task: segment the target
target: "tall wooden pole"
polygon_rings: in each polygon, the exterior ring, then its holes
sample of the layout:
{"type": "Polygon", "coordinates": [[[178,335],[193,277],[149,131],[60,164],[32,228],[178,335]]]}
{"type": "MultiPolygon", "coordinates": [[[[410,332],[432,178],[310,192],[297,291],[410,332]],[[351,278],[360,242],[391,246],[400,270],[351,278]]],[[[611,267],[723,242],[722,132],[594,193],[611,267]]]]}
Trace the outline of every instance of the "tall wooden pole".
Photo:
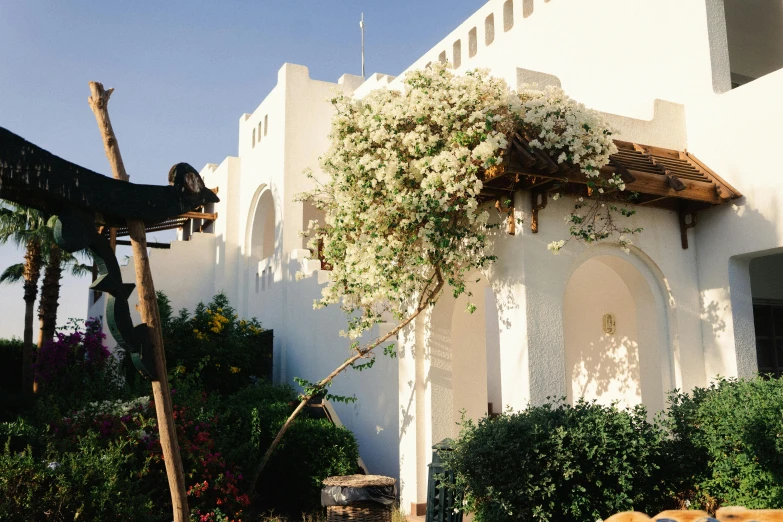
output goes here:
{"type": "MultiPolygon", "coordinates": [[[[146,234],[143,221],[127,221],[133,251],[136,279],[142,321],[148,325],[152,333],[155,369],[159,380],[152,381],[152,387],[160,438],[173,506],[174,522],[187,522],[189,518],[184,474],[177,440],[171,399],[167,379],[167,371],[161,329],[161,322],[147,253],[146,234]]],[[[91,95],[88,101],[95,116],[103,141],[106,155],[112,168],[114,179],[129,181],[108,113],[108,101],[114,89],[104,90],[102,83],[90,82],[91,95]]]]}

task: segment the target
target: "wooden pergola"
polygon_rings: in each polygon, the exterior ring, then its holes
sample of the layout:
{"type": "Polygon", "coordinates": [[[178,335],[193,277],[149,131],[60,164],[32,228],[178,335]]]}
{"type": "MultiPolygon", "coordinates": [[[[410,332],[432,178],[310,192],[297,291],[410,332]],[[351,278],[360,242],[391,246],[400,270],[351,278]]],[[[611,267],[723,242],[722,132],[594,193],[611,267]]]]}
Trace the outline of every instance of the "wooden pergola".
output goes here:
{"type": "MultiPolygon", "coordinates": [[[[740,198],[740,193],[689,152],[615,140],[618,152],[610,157],[609,164],[600,169],[600,175],[606,179],[618,173],[626,184],[624,195],[628,195],[626,202],[634,205],[658,207],[678,212],[681,230],[682,248],[688,248],[686,231],[695,225],[695,212],[740,198]]],[[[565,163],[558,164],[553,158],[539,149],[531,147],[524,137],[515,134],[510,143],[502,164],[486,172],[481,197],[486,200],[502,200],[517,190],[530,191],[532,199],[532,217],[531,228],[534,233],[538,231],[538,212],[547,207],[547,192],[557,192],[577,196],[589,195],[588,177],[576,168],[565,163]]]]}

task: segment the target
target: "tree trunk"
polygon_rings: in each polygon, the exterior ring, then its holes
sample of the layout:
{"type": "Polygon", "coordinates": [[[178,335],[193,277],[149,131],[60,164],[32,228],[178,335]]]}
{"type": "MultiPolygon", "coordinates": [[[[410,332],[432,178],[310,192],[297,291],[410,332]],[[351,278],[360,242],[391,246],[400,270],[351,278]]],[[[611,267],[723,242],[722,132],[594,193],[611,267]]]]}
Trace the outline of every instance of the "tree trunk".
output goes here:
{"type": "MultiPolygon", "coordinates": [[[[142,319],[152,332],[154,361],[158,380],[151,381],[160,439],[172,502],[174,522],[186,522],[190,520],[184,473],[176,434],[171,397],[167,377],[167,370],[162,336],[161,323],[146,245],[146,231],[143,221],[129,220],[127,223],[133,251],[140,313],[142,319]]],[[[96,119],[103,141],[106,155],[111,165],[114,178],[125,181],[129,180],[109,117],[107,105],[113,89],[105,90],[102,84],[95,82],[90,82],[91,95],[88,101],[96,119]]]]}
{"type": "Polygon", "coordinates": [[[34,307],[37,296],[41,267],[41,248],[39,240],[29,240],[26,246],[24,273],[24,290],[25,312],[23,342],[23,365],[22,370],[23,392],[27,394],[33,393],[33,371],[32,366],[34,359],[33,328],[34,314],[34,307]]]}
{"type": "Polygon", "coordinates": [[[38,345],[39,350],[48,341],[52,340],[55,334],[60,287],[60,281],[62,277],[62,253],[59,247],[55,245],[51,245],[51,250],[46,263],[45,268],[40,300],[39,311],[40,327],[38,345]]]}

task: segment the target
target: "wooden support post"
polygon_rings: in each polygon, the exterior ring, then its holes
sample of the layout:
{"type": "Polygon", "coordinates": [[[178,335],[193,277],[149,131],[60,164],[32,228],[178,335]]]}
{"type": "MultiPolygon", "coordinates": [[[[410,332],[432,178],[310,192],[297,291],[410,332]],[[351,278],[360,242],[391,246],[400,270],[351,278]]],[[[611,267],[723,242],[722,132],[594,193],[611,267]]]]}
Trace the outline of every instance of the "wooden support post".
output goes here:
{"type": "MultiPolygon", "coordinates": [[[[177,441],[171,399],[167,379],[167,371],[161,329],[161,324],[146,246],[146,233],[143,221],[127,221],[133,251],[140,312],[142,320],[151,329],[156,373],[160,379],[152,382],[152,387],[161,445],[169,484],[175,522],[189,522],[189,513],[183,469],[177,441]]],[[[114,179],[129,181],[122,159],[115,134],[111,125],[107,105],[113,89],[106,91],[100,83],[90,82],[91,95],[88,101],[96,119],[103,141],[106,155],[112,168],[114,179]]]]}
{"type": "Polygon", "coordinates": [[[508,207],[504,207],[499,198],[496,202],[495,207],[499,213],[507,215],[507,233],[510,235],[515,235],[515,220],[513,200],[508,207]]]}
{"type": "Polygon", "coordinates": [[[538,213],[547,206],[548,200],[548,194],[544,191],[534,191],[531,192],[532,202],[532,208],[531,229],[532,233],[538,233],[539,229],[538,224],[538,213]]]}
{"type": "Polygon", "coordinates": [[[687,230],[691,228],[695,227],[696,223],[695,218],[695,212],[680,208],[679,213],[678,211],[681,236],[681,243],[683,249],[688,249],[689,245],[688,243],[687,230]],[[689,215],[690,217],[690,221],[686,220],[689,215]]]}

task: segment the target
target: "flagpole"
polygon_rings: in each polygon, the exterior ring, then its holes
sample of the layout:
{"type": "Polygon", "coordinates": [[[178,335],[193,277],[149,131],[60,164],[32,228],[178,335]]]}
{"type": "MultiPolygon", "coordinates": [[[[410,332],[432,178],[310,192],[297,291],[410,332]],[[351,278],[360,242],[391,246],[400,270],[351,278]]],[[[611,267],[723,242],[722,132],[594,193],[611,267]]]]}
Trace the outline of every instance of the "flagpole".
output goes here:
{"type": "Polygon", "coordinates": [[[361,14],[360,26],[361,30],[361,58],[362,62],[361,67],[361,74],[362,78],[365,78],[365,68],[364,45],[364,24],[363,11],[361,14]]]}

